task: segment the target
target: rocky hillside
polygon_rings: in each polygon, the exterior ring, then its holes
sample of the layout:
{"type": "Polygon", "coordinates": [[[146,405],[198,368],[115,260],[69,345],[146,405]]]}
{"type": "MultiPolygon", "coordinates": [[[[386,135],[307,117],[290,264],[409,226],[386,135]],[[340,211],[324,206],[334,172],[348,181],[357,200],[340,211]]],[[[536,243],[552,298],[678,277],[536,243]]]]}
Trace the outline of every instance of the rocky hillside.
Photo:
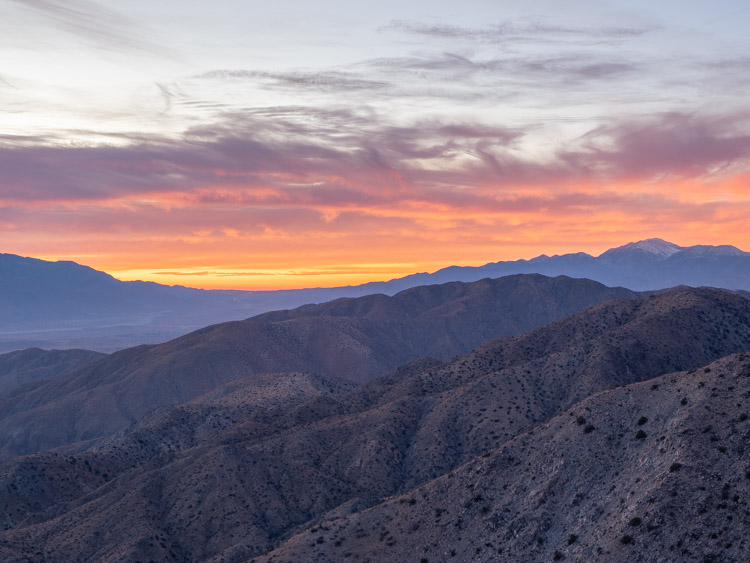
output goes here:
{"type": "MultiPolygon", "coordinates": [[[[553,455],[545,459],[545,441],[559,430],[561,439],[550,446],[556,456],[570,447],[566,476],[575,473],[575,490],[587,491],[586,469],[604,461],[615,464],[600,475],[610,481],[599,487],[619,491],[615,507],[632,483],[615,479],[626,448],[667,447],[667,429],[680,436],[680,418],[667,418],[672,403],[697,416],[714,416],[729,408],[723,401],[707,410],[703,401],[727,399],[741,405],[748,384],[724,373],[718,366],[672,378],[714,376],[727,385],[725,393],[714,383],[668,386],[670,379],[612,390],[635,397],[617,408],[599,396],[574,407],[592,394],[618,386],[630,385],[678,370],[697,368],[728,354],[750,350],[750,301],[726,291],[682,288],[648,297],[611,301],[519,337],[500,339],[450,361],[422,360],[408,364],[387,375],[350,390],[330,379],[306,379],[313,395],[290,396],[282,375],[264,379],[280,400],[245,402],[257,380],[239,382],[191,403],[159,409],[121,435],[91,451],[75,454],[43,453],[5,461],[0,468],[0,519],[7,531],[0,535],[1,556],[10,561],[31,557],[42,561],[57,558],[93,560],[196,560],[241,561],[275,549],[278,560],[306,561],[312,542],[322,558],[342,561],[348,553],[377,562],[375,542],[392,543],[389,534],[429,538],[414,548],[429,560],[444,560],[444,548],[426,522],[402,530],[343,526],[351,518],[366,518],[387,506],[420,507],[438,521],[463,526],[509,509],[514,527],[498,516],[492,525],[505,537],[527,534],[541,551],[528,551],[530,561],[560,553],[559,536],[578,535],[586,549],[611,550],[610,539],[595,542],[573,528],[541,534],[542,525],[523,516],[527,499],[541,514],[554,503],[558,480],[548,480],[558,466],[553,455]],[[498,488],[517,499],[497,502],[501,492],[470,490],[455,470],[475,459],[495,459],[504,480],[498,488]],[[482,497],[466,507],[463,496],[450,521],[438,518],[448,507],[425,494],[435,478],[461,483],[454,493],[482,497]],[[585,447],[592,447],[589,463],[571,471],[585,447]],[[536,481],[544,484],[545,495],[530,496],[536,481]],[[406,495],[404,503],[383,501],[394,495],[406,495]],[[511,461],[496,453],[508,450],[511,461]]],[[[634,458],[644,485],[662,482],[647,458],[634,458]]],[[[473,554],[491,561],[501,546],[493,539],[490,553],[467,532],[465,549],[481,550],[473,554]]],[[[731,449],[737,445],[723,436],[733,428],[725,422],[715,445],[731,449]]],[[[410,560],[415,554],[403,538],[403,550],[387,560],[410,560]]],[[[560,506],[574,517],[577,505],[563,497],[560,506]]],[[[585,512],[579,525],[591,521],[585,512]]],[[[647,514],[639,514],[645,529],[647,514]]]]}
{"type": "Polygon", "coordinates": [[[615,297],[632,297],[636,294],[621,288],[608,288],[590,280],[574,280],[566,277],[550,278],[534,275],[485,280],[469,284],[456,283],[410,289],[394,297],[378,296],[340,300],[333,303],[265,317],[211,326],[161,345],[136,347],[118,352],[101,361],[41,385],[0,394],[0,456],[17,455],[114,434],[157,407],[189,401],[235,379],[261,374],[293,371],[312,372],[359,382],[369,380],[411,359],[430,355],[445,358],[471,349],[493,337],[519,334],[615,297]]]}
{"type": "Polygon", "coordinates": [[[702,369],[682,372],[600,393],[437,479],[369,509],[326,520],[304,530],[273,551],[253,561],[272,563],[304,561],[579,561],[746,561],[750,550],[750,469],[747,454],[750,432],[750,355],[744,354],[724,358],[702,369]]]}

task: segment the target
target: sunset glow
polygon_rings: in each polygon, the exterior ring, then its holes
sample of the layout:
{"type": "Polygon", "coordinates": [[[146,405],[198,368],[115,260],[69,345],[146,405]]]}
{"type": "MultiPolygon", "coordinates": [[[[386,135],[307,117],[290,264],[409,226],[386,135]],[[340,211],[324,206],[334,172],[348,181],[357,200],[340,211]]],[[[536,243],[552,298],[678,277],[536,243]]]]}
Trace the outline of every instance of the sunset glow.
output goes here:
{"type": "Polygon", "coordinates": [[[750,46],[746,37],[750,10],[744,2],[572,2],[506,2],[473,0],[460,9],[448,2],[384,2],[369,8],[331,0],[314,5],[296,0],[251,11],[249,3],[227,0],[187,7],[174,1],[118,3],[86,0],[12,0],[0,12],[12,31],[1,36],[0,73],[0,252],[83,263],[125,280],[139,279],[204,288],[265,289],[351,285],[442,268],[578,251],[595,254],[630,241],[656,236],[680,244],[731,244],[750,251],[750,46]]]}

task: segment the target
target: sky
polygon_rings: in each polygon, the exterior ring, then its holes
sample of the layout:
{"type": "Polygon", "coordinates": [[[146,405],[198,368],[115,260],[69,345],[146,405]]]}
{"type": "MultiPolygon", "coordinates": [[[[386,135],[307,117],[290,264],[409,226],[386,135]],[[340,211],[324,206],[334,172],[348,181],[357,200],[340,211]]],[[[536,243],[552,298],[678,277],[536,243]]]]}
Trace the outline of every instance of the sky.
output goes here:
{"type": "Polygon", "coordinates": [[[503,0],[319,1],[189,0],[0,0],[0,252],[83,263],[125,280],[140,279],[205,288],[264,289],[350,285],[437,269],[577,251],[592,253],[654,236],[680,244],[731,244],[750,251],[750,21],[747,0],[565,0],[503,0]]]}

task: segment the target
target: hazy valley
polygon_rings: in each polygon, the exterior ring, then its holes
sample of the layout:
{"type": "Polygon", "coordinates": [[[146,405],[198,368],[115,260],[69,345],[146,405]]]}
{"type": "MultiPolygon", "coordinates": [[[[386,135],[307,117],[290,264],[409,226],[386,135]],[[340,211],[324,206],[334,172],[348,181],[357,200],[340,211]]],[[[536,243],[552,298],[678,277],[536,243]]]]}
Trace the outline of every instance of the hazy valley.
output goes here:
{"type": "Polygon", "coordinates": [[[516,274],[538,274],[590,279],[611,286],[623,286],[633,290],[656,290],[681,285],[714,287],[750,291],[750,254],[728,245],[683,247],[658,239],[650,239],[611,249],[597,257],[584,253],[537,257],[533,259],[490,263],[479,267],[447,267],[432,273],[419,273],[385,282],[374,282],[356,286],[274,291],[239,291],[205,290],[140,282],[121,282],[102,272],[71,262],[51,262],[0,253],[0,352],[38,346],[46,348],[79,348],[110,352],[137,345],[161,343],[210,324],[243,319],[266,312],[325,302],[344,297],[358,297],[375,294],[391,295],[413,287],[457,281],[468,282],[516,274]]]}

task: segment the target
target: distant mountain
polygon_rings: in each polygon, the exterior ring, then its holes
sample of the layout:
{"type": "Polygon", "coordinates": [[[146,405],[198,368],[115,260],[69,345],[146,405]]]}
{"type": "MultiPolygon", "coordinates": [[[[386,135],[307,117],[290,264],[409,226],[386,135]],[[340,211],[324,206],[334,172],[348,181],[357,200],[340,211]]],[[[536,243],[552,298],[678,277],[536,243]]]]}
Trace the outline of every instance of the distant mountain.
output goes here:
{"type": "Polygon", "coordinates": [[[162,407],[95,449],[75,454],[41,453],[0,462],[0,546],[0,558],[8,561],[39,560],[245,561],[269,551],[260,561],[418,560],[465,560],[639,560],[696,560],[718,552],[740,561],[747,548],[746,436],[750,429],[745,402],[750,393],[750,360],[746,354],[701,367],[725,355],[750,350],[750,301],[729,291],[679,288],[644,297],[612,300],[520,336],[500,339],[451,360],[418,360],[351,390],[323,377],[284,384],[284,375],[265,376],[259,388],[274,389],[266,406],[241,399],[253,395],[253,378],[186,404],[162,407]],[[299,385],[309,390],[294,398],[288,391],[299,385]],[[661,375],[698,369],[638,384],[661,375]],[[683,514],[697,515],[686,524],[683,514]]]}
{"type": "Polygon", "coordinates": [[[35,380],[55,378],[73,369],[80,368],[106,356],[105,354],[84,350],[55,350],[47,351],[35,348],[0,355],[0,392],[10,389],[35,380]]]}
{"type": "Polygon", "coordinates": [[[432,283],[451,280],[471,281],[485,277],[496,277],[519,273],[539,273],[545,275],[566,275],[571,277],[592,279],[611,286],[623,286],[635,290],[652,290],[684,285],[695,287],[703,286],[750,290],[750,254],[728,245],[682,247],[660,239],[648,239],[609,250],[597,257],[582,253],[549,256],[542,255],[533,259],[491,263],[478,267],[449,267],[430,274],[419,274],[386,283],[432,283]]]}
{"type": "Polygon", "coordinates": [[[391,297],[379,295],[350,299],[211,326],[161,345],[136,347],[117,352],[100,361],[57,378],[0,393],[0,458],[114,434],[157,407],[188,401],[230,381],[245,377],[278,372],[314,372],[358,382],[369,380],[408,360],[431,355],[441,359],[465,352],[492,338],[517,335],[613,298],[633,298],[636,294],[623,288],[609,288],[597,282],[530,275],[487,280],[466,284],[458,282],[413,288],[391,297]]]}
{"type": "Polygon", "coordinates": [[[683,247],[658,239],[649,239],[609,250],[598,257],[582,253],[551,256],[542,255],[534,259],[491,263],[478,267],[451,266],[432,273],[420,273],[385,282],[373,282],[357,286],[257,292],[209,290],[165,286],[150,282],[121,282],[106,274],[71,262],[50,262],[0,253],[0,351],[11,351],[30,347],[81,348],[110,352],[139,344],[163,342],[210,324],[247,318],[265,312],[324,302],[343,297],[357,297],[375,294],[393,295],[411,287],[457,281],[470,282],[516,274],[536,273],[551,276],[561,275],[594,280],[609,286],[620,286],[635,290],[652,290],[684,285],[750,290],[750,254],[731,246],[700,246],[683,247]]]}

